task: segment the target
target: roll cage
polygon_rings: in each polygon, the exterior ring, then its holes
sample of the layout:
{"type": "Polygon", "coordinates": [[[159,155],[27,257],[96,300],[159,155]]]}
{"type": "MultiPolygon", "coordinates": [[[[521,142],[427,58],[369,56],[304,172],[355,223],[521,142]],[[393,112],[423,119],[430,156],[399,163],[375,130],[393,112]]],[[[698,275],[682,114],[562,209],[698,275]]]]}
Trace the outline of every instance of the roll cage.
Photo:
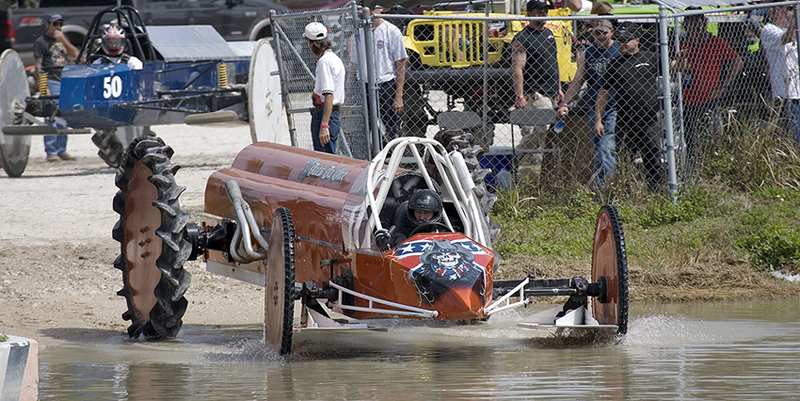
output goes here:
{"type": "Polygon", "coordinates": [[[156,52],[151,45],[145,25],[138,11],[133,7],[132,6],[109,7],[97,13],[93,19],[83,43],[78,57],[79,63],[86,63],[92,55],[96,54],[100,48],[104,27],[114,22],[125,31],[125,44],[131,55],[144,62],[157,60],[156,52]]]}
{"type": "Polygon", "coordinates": [[[456,150],[448,153],[442,144],[432,139],[409,137],[401,137],[393,140],[379,153],[373,159],[368,168],[367,175],[366,201],[369,209],[370,226],[374,230],[387,229],[391,226],[396,209],[402,202],[407,200],[416,189],[429,188],[441,193],[444,204],[442,216],[443,223],[454,232],[461,232],[482,245],[491,248],[491,244],[485,216],[476,197],[473,193],[474,184],[462,155],[456,150]]]}

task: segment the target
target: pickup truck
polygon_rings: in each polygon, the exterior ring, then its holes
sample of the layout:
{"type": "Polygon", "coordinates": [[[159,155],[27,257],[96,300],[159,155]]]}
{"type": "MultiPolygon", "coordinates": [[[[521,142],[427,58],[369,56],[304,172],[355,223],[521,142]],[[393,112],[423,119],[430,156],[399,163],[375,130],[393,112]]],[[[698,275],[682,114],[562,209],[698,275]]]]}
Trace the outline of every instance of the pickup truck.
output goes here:
{"type": "Polygon", "coordinates": [[[119,5],[117,0],[40,0],[38,7],[24,8],[30,5],[35,5],[37,1],[21,0],[0,0],[3,8],[0,12],[0,52],[10,48],[15,49],[22,57],[25,65],[33,65],[33,42],[46,31],[45,22],[50,13],[60,13],[64,19],[63,32],[75,46],[80,47],[94,16],[101,10],[109,6],[122,5],[130,5],[138,10],[146,25],[211,25],[228,41],[252,41],[272,35],[270,16],[270,11],[274,10],[278,13],[288,12],[289,8],[264,0],[121,0],[119,5]]]}

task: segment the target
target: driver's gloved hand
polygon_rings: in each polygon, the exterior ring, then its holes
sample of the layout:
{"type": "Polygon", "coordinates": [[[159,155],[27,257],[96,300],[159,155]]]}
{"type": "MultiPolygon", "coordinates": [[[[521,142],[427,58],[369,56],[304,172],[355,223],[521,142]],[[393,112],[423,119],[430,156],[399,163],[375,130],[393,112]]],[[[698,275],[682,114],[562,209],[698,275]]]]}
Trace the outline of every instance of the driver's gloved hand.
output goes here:
{"type": "Polygon", "coordinates": [[[379,248],[383,253],[391,249],[390,245],[392,233],[396,227],[392,226],[389,230],[383,229],[377,230],[375,234],[376,243],[379,248]]]}

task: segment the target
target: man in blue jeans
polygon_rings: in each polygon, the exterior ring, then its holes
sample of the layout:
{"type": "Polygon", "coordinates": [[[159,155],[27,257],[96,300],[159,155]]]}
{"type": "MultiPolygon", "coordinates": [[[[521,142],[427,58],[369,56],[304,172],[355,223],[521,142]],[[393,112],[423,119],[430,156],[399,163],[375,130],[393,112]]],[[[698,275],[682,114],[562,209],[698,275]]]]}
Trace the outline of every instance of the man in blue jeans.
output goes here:
{"type": "MultiPolygon", "coordinates": [[[[60,94],[61,77],[62,69],[67,63],[67,56],[77,58],[79,50],[71,44],[61,30],[63,19],[60,14],[51,13],[46,20],[46,33],[34,42],[34,54],[36,71],[40,73],[47,73],[47,88],[49,95],[56,96],[60,94]]],[[[63,134],[59,135],[44,136],[44,144],[48,162],[53,162],[61,160],[74,160],[73,156],[66,152],[67,136],[63,134]]],[[[68,128],[65,126],[52,121],[51,125],[58,129],[68,128]]]]}
{"type": "Polygon", "coordinates": [[[318,22],[310,22],[305,29],[304,36],[311,50],[318,58],[316,68],[315,81],[312,96],[312,114],[311,129],[313,146],[314,150],[335,154],[338,137],[341,131],[339,109],[344,100],[345,94],[344,88],[345,74],[344,66],[341,60],[331,49],[331,44],[327,37],[328,32],[326,27],[318,22]]]}
{"type": "Polygon", "coordinates": [[[596,187],[601,190],[613,177],[616,165],[615,132],[617,113],[615,106],[614,91],[610,91],[606,109],[602,117],[603,129],[603,134],[599,135],[595,133],[594,123],[595,119],[595,104],[598,91],[602,86],[602,80],[608,64],[621,54],[618,43],[613,38],[614,29],[610,20],[596,20],[591,23],[592,35],[594,39],[594,44],[588,47],[583,55],[579,55],[576,74],[570,83],[559,108],[558,114],[560,118],[565,117],[569,110],[568,104],[578,93],[583,83],[587,81],[587,90],[584,96],[588,96],[590,107],[588,111],[590,135],[595,149],[594,180],[596,187]]]}

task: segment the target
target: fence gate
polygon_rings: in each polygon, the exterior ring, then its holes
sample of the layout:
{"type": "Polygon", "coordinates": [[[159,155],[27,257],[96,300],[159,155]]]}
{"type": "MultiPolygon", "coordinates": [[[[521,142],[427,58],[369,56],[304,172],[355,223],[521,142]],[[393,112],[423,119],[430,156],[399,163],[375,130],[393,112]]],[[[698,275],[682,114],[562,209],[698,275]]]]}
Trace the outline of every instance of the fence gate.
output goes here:
{"type": "Polygon", "coordinates": [[[310,22],[320,22],[329,29],[328,38],[332,44],[332,49],[341,59],[345,66],[346,76],[345,87],[346,99],[340,110],[341,126],[342,130],[337,149],[340,154],[368,161],[373,155],[373,139],[368,129],[366,89],[356,78],[352,65],[356,62],[364,62],[365,55],[355,51],[360,39],[358,32],[364,20],[355,1],[346,7],[330,10],[321,10],[273,15],[274,38],[284,105],[287,109],[292,145],[308,149],[313,149],[310,135],[311,107],[311,97],[314,85],[316,62],[316,57],[311,51],[303,35],[305,27],[310,22]]]}

